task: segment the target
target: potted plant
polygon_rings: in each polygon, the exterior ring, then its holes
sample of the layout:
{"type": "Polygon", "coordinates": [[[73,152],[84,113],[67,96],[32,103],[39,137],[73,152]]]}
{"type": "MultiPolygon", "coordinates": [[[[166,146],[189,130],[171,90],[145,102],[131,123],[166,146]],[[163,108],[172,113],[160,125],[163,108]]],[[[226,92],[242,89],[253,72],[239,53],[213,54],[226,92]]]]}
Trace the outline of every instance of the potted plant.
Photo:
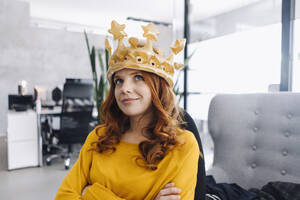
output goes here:
{"type": "Polygon", "coordinates": [[[177,71],[177,75],[175,81],[173,89],[173,91],[178,98],[178,103],[180,103],[184,94],[182,93],[184,92],[180,92],[179,81],[179,79],[184,70],[188,64],[190,60],[196,51],[198,49],[195,49],[184,61],[184,67],[183,67],[177,71]]]}
{"type": "Polygon", "coordinates": [[[108,67],[108,54],[107,50],[97,50],[94,45],[90,48],[89,40],[86,31],[84,31],[85,38],[89,56],[91,66],[93,82],[94,82],[94,100],[95,98],[98,114],[98,123],[101,124],[102,122],[99,114],[101,105],[103,102],[105,98],[108,91],[108,82],[106,78],[106,74],[108,67]],[[103,53],[104,51],[105,60],[105,64],[103,61],[103,53]],[[98,70],[97,69],[97,65],[98,67],[99,65],[98,70]],[[98,61],[97,63],[97,59],[98,57],[98,61]]]}

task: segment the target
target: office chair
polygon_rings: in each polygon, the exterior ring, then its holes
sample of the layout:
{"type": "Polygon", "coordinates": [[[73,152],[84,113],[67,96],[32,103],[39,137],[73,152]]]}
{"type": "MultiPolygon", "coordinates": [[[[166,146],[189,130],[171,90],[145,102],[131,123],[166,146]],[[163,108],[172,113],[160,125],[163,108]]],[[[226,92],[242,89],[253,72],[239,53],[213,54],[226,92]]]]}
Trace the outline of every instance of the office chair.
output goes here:
{"type": "Polygon", "coordinates": [[[206,175],[205,168],[204,156],[201,139],[196,125],[192,117],[185,111],[184,110],[183,119],[186,123],[187,124],[184,124],[182,128],[188,130],[193,133],[198,143],[200,151],[202,152],[203,156],[203,158],[199,158],[198,163],[197,183],[196,186],[195,191],[195,195],[194,200],[205,200],[205,179],[206,175]]]}
{"type": "Polygon", "coordinates": [[[51,166],[51,161],[56,158],[61,157],[65,160],[64,161],[65,169],[69,169],[70,165],[70,156],[72,152],[72,144],[83,143],[89,133],[93,128],[92,122],[93,122],[92,112],[93,110],[93,84],[84,82],[65,82],[63,90],[63,96],[62,111],[60,115],[60,130],[53,133],[58,140],[58,145],[54,146],[61,151],[57,154],[50,155],[46,159],[46,164],[51,166]],[[67,145],[67,149],[62,147],[62,145],[67,145]]]}

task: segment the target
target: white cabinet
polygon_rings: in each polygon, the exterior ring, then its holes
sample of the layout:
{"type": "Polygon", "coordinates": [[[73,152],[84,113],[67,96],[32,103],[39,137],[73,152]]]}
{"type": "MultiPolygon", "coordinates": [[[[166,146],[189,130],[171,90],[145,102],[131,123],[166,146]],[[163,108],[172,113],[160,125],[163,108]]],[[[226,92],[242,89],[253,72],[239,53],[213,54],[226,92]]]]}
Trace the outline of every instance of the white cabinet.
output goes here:
{"type": "Polygon", "coordinates": [[[18,112],[8,111],[8,122],[7,141],[8,163],[8,170],[27,167],[38,166],[39,164],[38,132],[37,123],[37,114],[32,110],[22,112],[18,112]]]}

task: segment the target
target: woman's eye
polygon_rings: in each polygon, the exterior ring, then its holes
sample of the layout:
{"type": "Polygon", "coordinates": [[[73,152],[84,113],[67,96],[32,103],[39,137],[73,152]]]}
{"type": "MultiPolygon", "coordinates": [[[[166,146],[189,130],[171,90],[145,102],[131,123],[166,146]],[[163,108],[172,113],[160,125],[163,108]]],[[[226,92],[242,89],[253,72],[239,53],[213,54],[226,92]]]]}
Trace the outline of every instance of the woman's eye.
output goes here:
{"type": "Polygon", "coordinates": [[[144,80],[144,77],[141,75],[137,75],[135,76],[136,80],[144,80]]]}
{"type": "Polygon", "coordinates": [[[122,83],[124,81],[121,79],[115,79],[114,83],[117,85],[118,84],[122,83]]]}

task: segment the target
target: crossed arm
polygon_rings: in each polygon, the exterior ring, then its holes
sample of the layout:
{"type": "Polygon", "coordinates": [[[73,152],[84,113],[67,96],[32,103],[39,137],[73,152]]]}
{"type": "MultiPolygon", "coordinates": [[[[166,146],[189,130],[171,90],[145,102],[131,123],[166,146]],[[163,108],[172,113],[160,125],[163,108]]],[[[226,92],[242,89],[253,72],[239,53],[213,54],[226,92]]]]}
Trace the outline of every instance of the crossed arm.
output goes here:
{"type": "MultiPolygon", "coordinates": [[[[175,187],[175,183],[171,183],[173,182],[169,183],[162,189],[160,191],[157,195],[155,199],[153,200],[174,200],[182,198],[180,196],[181,189],[175,187]]],[[[91,185],[87,185],[83,190],[81,195],[84,196],[87,190],[87,189],[91,187],[91,185]]]]}

